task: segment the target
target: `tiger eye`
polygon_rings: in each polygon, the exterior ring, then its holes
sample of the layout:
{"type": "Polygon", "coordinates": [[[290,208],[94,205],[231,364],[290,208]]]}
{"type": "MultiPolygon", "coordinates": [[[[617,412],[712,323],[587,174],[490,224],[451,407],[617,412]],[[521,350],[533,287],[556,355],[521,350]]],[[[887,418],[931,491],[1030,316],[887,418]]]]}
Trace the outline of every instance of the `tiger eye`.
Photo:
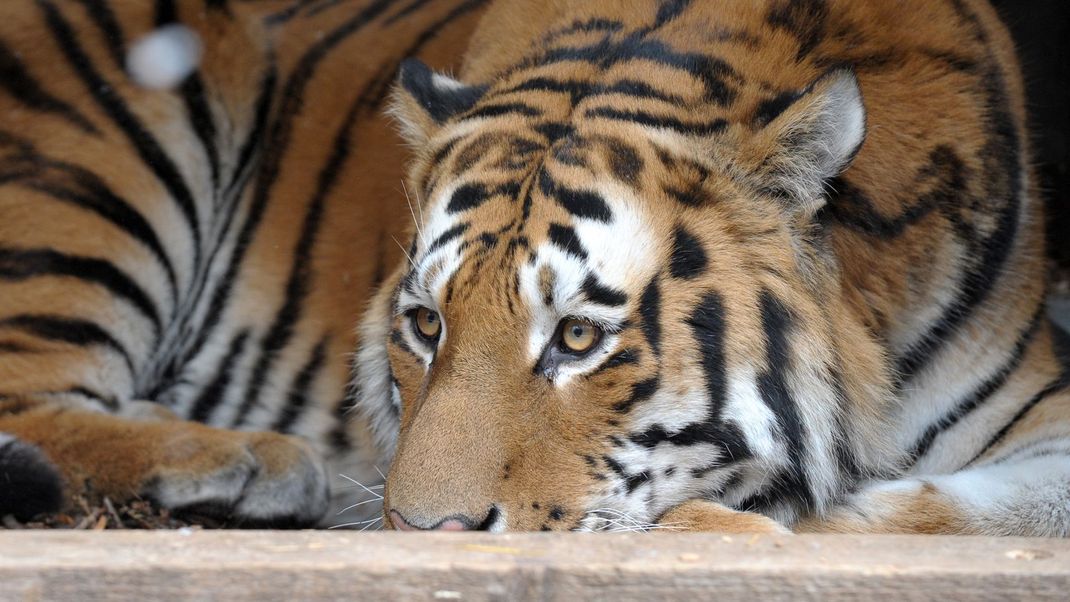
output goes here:
{"type": "Polygon", "coordinates": [[[561,342],[564,350],[573,353],[583,353],[591,349],[599,341],[602,332],[594,325],[584,321],[576,319],[570,319],[563,324],[561,338],[561,342]]]}
{"type": "Polygon", "coordinates": [[[425,307],[421,307],[416,311],[413,319],[418,333],[427,340],[436,340],[441,330],[441,321],[439,315],[435,312],[425,307]]]}

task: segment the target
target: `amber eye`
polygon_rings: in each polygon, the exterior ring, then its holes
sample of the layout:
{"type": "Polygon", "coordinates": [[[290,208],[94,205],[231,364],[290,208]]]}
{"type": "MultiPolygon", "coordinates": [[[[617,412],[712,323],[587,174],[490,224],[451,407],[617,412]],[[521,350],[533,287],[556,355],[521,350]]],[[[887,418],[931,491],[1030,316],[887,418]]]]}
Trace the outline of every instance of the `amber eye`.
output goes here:
{"type": "Polygon", "coordinates": [[[413,313],[412,318],[417,334],[429,342],[436,342],[441,331],[441,321],[438,313],[424,307],[421,307],[413,313]]]}
{"type": "Polygon", "coordinates": [[[582,354],[593,348],[599,341],[603,332],[596,326],[588,322],[577,319],[568,319],[563,322],[560,339],[562,350],[574,354],[582,354]]]}

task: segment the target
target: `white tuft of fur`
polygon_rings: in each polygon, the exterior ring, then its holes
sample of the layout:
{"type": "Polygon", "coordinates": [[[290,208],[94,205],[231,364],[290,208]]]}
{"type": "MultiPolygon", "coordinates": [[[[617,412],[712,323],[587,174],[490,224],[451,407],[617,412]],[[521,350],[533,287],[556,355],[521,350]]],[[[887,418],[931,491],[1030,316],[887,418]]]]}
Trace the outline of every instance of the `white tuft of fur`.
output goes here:
{"type": "Polygon", "coordinates": [[[203,44],[197,33],[185,26],[178,24],[172,24],[157,29],[136,41],[131,47],[127,55],[127,70],[133,80],[142,87],[153,90],[165,90],[172,89],[179,85],[199,67],[203,54],[203,44]]]}

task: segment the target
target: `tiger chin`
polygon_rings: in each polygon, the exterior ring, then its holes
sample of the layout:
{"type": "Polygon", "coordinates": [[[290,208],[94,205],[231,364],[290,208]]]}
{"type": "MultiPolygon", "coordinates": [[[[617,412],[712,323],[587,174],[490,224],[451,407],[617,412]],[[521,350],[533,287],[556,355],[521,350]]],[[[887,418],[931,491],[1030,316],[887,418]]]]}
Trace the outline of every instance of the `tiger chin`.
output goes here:
{"type": "Polygon", "coordinates": [[[392,462],[385,489],[385,522],[402,530],[581,531],[680,529],[728,531],[1070,535],[1070,395],[1044,311],[1043,210],[1031,183],[1021,80],[1010,40],[988,3],[972,0],[929,1],[785,0],[715,3],[670,1],[495,2],[483,17],[456,80],[414,61],[403,63],[391,111],[414,150],[406,188],[419,201],[407,260],[387,279],[364,318],[355,368],[360,407],[392,462]]]}

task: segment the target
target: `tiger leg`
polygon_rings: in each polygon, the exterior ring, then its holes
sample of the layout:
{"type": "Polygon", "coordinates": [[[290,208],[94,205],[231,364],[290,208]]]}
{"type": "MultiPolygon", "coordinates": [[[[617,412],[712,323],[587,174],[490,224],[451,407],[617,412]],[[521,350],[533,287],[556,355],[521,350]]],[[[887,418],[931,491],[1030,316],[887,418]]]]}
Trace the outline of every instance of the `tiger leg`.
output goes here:
{"type": "Polygon", "coordinates": [[[797,526],[796,532],[939,534],[956,534],[1002,536],[1070,536],[1070,451],[1048,456],[1041,455],[968,469],[953,474],[873,483],[858,492],[823,518],[806,520],[797,526]]]}
{"type": "Polygon", "coordinates": [[[673,530],[712,532],[736,534],[754,533],[787,534],[791,532],[776,521],[757,513],[737,511],[720,504],[704,500],[692,499],[672,508],[659,518],[657,525],[673,530]]]}
{"type": "MultiPolygon", "coordinates": [[[[321,518],[327,507],[328,483],[321,459],[302,440],[274,433],[226,431],[187,421],[131,418],[46,402],[17,413],[0,416],[0,430],[8,434],[10,453],[5,465],[5,447],[0,447],[0,469],[22,476],[24,493],[9,503],[7,510],[22,517],[57,509],[57,491],[123,500],[138,497],[150,498],[171,509],[195,508],[204,512],[233,518],[244,524],[312,524],[321,518]]],[[[160,414],[157,410],[144,411],[137,413],[160,414]]]]}
{"type": "Polygon", "coordinates": [[[1070,536],[1070,426],[1065,418],[1070,415],[1070,394],[1062,384],[1039,394],[1019,412],[965,468],[951,474],[921,475],[903,479],[868,483],[825,516],[805,520],[795,529],[800,532],[962,534],[1034,536],[1070,536]]]}

